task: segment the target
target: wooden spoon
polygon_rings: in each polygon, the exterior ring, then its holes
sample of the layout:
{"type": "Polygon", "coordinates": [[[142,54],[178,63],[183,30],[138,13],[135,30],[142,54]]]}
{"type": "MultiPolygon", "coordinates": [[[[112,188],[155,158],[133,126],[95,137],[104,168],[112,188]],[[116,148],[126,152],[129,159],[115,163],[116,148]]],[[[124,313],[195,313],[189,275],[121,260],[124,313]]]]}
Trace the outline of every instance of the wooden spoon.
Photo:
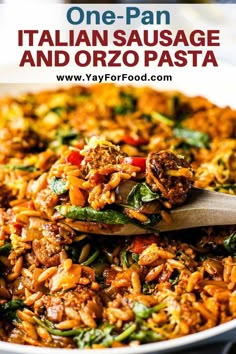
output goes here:
{"type": "Polygon", "coordinates": [[[82,232],[95,233],[105,235],[120,235],[122,236],[142,234],[157,232],[169,231],[206,226],[227,225],[231,225],[236,224],[236,196],[223,193],[193,188],[188,200],[184,205],[174,208],[170,213],[174,222],[169,224],[162,220],[151,229],[153,230],[147,230],[132,224],[120,225],[111,225],[80,221],[72,221],[68,224],[73,228],[82,232]]]}

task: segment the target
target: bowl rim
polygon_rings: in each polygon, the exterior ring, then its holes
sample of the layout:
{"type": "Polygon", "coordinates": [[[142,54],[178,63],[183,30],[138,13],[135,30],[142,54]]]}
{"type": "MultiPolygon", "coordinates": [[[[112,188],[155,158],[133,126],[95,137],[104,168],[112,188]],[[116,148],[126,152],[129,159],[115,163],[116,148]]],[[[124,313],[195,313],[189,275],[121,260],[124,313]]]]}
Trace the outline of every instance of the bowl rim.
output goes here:
{"type": "MultiPolygon", "coordinates": [[[[35,346],[18,344],[0,341],[0,351],[2,354],[6,353],[23,354],[72,354],[72,350],[79,350],[79,354],[99,354],[103,353],[112,354],[117,354],[117,350],[119,350],[119,354],[135,354],[162,353],[180,349],[186,347],[200,344],[202,342],[207,341],[207,344],[211,342],[216,341],[216,337],[236,329],[236,318],[230,321],[217,326],[197,333],[187,335],[183,337],[152,343],[139,345],[141,346],[112,348],[96,349],[66,349],[62,348],[40,347],[35,346]]],[[[232,334],[232,338],[236,336],[232,334]]]]}

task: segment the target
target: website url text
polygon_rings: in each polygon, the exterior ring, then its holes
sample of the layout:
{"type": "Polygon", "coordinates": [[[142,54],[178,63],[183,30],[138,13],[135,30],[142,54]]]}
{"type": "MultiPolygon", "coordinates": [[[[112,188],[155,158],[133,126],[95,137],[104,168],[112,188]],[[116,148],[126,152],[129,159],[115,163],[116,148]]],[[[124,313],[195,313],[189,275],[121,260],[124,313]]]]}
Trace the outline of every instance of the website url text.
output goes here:
{"type": "Polygon", "coordinates": [[[172,75],[149,75],[146,73],[141,75],[137,74],[133,75],[125,73],[123,74],[113,74],[105,73],[107,74],[97,75],[93,74],[73,75],[56,75],[57,82],[58,81],[74,82],[72,81],[81,82],[95,82],[99,83],[108,82],[126,82],[153,81],[151,82],[160,81],[172,81],[172,75]]]}

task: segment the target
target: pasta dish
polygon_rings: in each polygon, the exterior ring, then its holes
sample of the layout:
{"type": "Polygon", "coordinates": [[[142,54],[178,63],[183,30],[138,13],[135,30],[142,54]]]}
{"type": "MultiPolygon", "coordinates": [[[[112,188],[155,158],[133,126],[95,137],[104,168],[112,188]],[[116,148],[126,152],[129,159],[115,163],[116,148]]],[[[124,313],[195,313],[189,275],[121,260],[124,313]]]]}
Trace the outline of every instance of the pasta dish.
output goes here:
{"type": "Polygon", "coordinates": [[[170,232],[131,236],[98,236],[100,228],[114,230],[124,223],[135,223],[144,229],[150,228],[162,219],[171,222],[170,209],[185,202],[193,186],[232,194],[236,194],[236,111],[228,107],[219,107],[203,97],[189,97],[179,92],[163,92],[146,87],[120,86],[113,84],[99,84],[91,86],[76,86],[1,98],[0,103],[0,279],[0,340],[25,345],[62,348],[106,348],[138,345],[171,339],[202,331],[236,318],[236,226],[207,227],[170,232]]]}

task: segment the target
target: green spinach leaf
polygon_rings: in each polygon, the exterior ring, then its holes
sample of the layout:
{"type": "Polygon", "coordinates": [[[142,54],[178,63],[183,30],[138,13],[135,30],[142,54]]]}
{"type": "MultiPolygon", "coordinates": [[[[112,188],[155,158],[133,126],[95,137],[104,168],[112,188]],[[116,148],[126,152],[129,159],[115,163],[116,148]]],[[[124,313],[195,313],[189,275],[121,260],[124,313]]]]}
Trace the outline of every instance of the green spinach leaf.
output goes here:
{"type": "Polygon", "coordinates": [[[160,195],[157,193],[152,191],[148,185],[144,182],[140,183],[137,183],[132,189],[129,194],[127,198],[127,203],[137,209],[140,209],[144,202],[145,203],[150,202],[152,201],[160,198],[160,195]]]}
{"type": "Polygon", "coordinates": [[[143,326],[144,328],[141,327],[138,331],[135,331],[130,335],[129,340],[133,340],[138,341],[141,343],[147,343],[156,342],[162,340],[163,340],[163,336],[160,334],[150,329],[143,326]]]}
{"type": "Polygon", "coordinates": [[[56,136],[57,140],[60,145],[71,145],[72,141],[78,139],[80,135],[79,135],[78,131],[74,130],[58,130],[56,136]]]}
{"type": "Polygon", "coordinates": [[[8,256],[10,252],[11,248],[11,244],[9,243],[5,243],[4,245],[0,247],[0,255],[3,256],[8,256]]]}
{"type": "Polygon", "coordinates": [[[221,189],[226,190],[228,191],[231,190],[235,191],[236,189],[236,184],[220,184],[222,185],[218,185],[214,187],[214,190],[216,191],[223,190],[221,189]]]}
{"type": "Polygon", "coordinates": [[[137,263],[138,263],[139,259],[139,254],[135,253],[132,253],[131,256],[133,260],[137,263]]]}
{"type": "Polygon", "coordinates": [[[54,113],[56,114],[60,117],[64,117],[62,116],[66,113],[68,113],[74,110],[74,108],[75,107],[71,106],[67,105],[69,106],[60,106],[54,107],[49,111],[54,113]]]}
{"type": "Polygon", "coordinates": [[[209,145],[209,136],[205,133],[198,131],[185,128],[180,125],[176,125],[173,130],[175,137],[184,139],[190,146],[193,146],[199,148],[207,148],[209,145]]]}
{"type": "Polygon", "coordinates": [[[130,267],[130,264],[128,258],[128,254],[126,250],[125,250],[121,252],[121,261],[122,265],[128,268],[130,267]]]}
{"type": "MultiPolygon", "coordinates": [[[[139,222],[143,227],[147,226],[149,227],[154,226],[161,221],[162,218],[160,214],[152,214],[148,216],[148,220],[145,222],[141,223],[139,222]]],[[[157,230],[153,230],[154,234],[157,230]]],[[[137,224],[138,226],[138,221],[137,224]]],[[[151,229],[150,230],[151,232],[151,229]]]]}
{"type": "Polygon", "coordinates": [[[34,316],[33,318],[38,325],[43,328],[47,330],[50,334],[58,336],[67,337],[72,337],[77,335],[80,334],[80,329],[62,330],[56,329],[52,323],[52,322],[49,321],[45,319],[44,322],[39,319],[38,317],[34,316]]]}
{"type": "Polygon", "coordinates": [[[114,108],[114,112],[117,114],[124,115],[126,114],[135,112],[136,108],[137,100],[133,95],[123,92],[121,92],[120,96],[122,100],[122,104],[118,105],[115,107],[114,108]]]}
{"type": "Polygon", "coordinates": [[[19,299],[15,299],[17,300],[11,300],[1,305],[0,306],[0,313],[1,319],[4,319],[8,321],[13,321],[17,319],[16,311],[19,309],[23,309],[25,306],[23,301],[19,299]]]}
{"type": "Polygon", "coordinates": [[[50,188],[55,194],[59,195],[64,194],[67,190],[66,183],[63,179],[55,177],[54,177],[50,180],[49,184],[50,188]]]}
{"type": "Polygon", "coordinates": [[[165,307],[165,305],[161,303],[153,307],[148,307],[142,303],[136,302],[135,302],[133,310],[137,318],[139,318],[146,319],[150,317],[152,313],[158,312],[160,310],[165,307]]]}
{"type": "Polygon", "coordinates": [[[235,232],[231,234],[228,238],[224,240],[224,247],[232,256],[236,257],[236,232],[235,232]]]}
{"type": "Polygon", "coordinates": [[[103,327],[105,328],[87,329],[82,329],[80,330],[80,334],[78,335],[74,338],[77,344],[78,348],[82,349],[83,348],[91,348],[93,344],[98,344],[102,345],[106,347],[110,347],[114,339],[112,335],[111,334],[112,329],[113,331],[113,326],[109,324],[107,325],[103,327]]]}
{"type": "Polygon", "coordinates": [[[153,123],[154,122],[163,123],[168,126],[173,127],[175,123],[173,120],[157,112],[153,112],[151,115],[153,123]]]}
{"type": "Polygon", "coordinates": [[[18,170],[30,172],[34,172],[37,171],[36,167],[32,165],[27,165],[29,166],[25,165],[1,165],[2,168],[7,168],[13,170],[18,170]]]}
{"type": "Polygon", "coordinates": [[[137,324],[135,323],[131,324],[133,325],[126,324],[125,326],[125,330],[116,337],[114,339],[119,342],[125,341],[137,328],[137,324]]]}
{"type": "Polygon", "coordinates": [[[90,221],[97,222],[114,225],[117,224],[126,224],[131,222],[131,219],[125,214],[119,211],[111,209],[107,209],[99,211],[92,209],[94,208],[88,207],[82,207],[62,205],[57,205],[56,209],[59,213],[65,217],[78,220],[85,221],[90,221]]]}
{"type": "Polygon", "coordinates": [[[169,279],[169,283],[170,281],[171,285],[175,285],[178,284],[179,280],[180,273],[179,272],[177,269],[175,269],[172,274],[170,278],[169,279]]]}
{"type": "Polygon", "coordinates": [[[100,252],[97,248],[97,250],[95,250],[93,254],[87,259],[83,262],[82,261],[81,265],[87,266],[92,264],[97,258],[100,254],[100,252]]]}

